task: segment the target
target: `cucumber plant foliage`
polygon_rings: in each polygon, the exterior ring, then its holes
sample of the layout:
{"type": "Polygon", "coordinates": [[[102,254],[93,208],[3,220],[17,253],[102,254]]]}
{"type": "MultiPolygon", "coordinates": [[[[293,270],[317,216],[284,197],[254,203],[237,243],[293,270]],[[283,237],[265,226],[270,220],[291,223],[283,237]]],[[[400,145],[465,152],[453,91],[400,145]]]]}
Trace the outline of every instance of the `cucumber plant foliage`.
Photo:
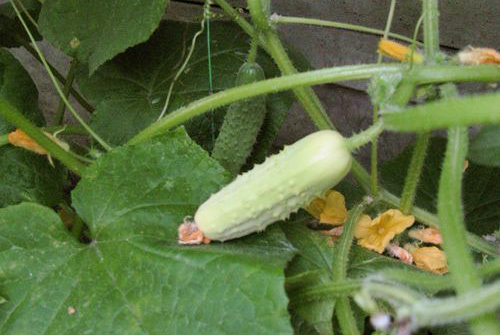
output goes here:
{"type": "MultiPolygon", "coordinates": [[[[287,216],[299,207],[296,201],[315,197],[341,179],[351,168],[352,175],[334,187],[344,195],[348,209],[365,210],[366,196],[379,192],[365,211],[372,217],[398,205],[412,157],[412,146],[370,176],[356,159],[356,149],[376,139],[382,131],[417,133],[480,124],[481,129],[470,141],[467,169],[461,170],[466,149],[462,131],[459,164],[443,166],[443,156],[454,157],[445,139],[431,139],[411,210],[420,224],[437,224],[444,186],[438,186],[439,175],[458,177],[463,173],[463,193],[452,205],[463,205],[464,222],[454,222],[455,231],[443,237],[448,245],[464,236],[475,251],[470,273],[497,290],[500,199],[498,93],[440,99],[437,94],[419,96],[409,108],[413,92],[438,92],[435,85],[445,82],[498,82],[499,66],[458,66],[452,56],[438,54],[423,64],[357,65],[312,71],[300,55],[280,40],[278,26],[288,18],[273,15],[272,0],[247,0],[248,8],[237,8],[225,0],[206,1],[206,7],[195,5],[201,1],[139,0],[13,0],[0,6],[0,102],[13,108],[0,108],[0,335],[110,334],[131,335],[204,334],[333,335],[350,328],[354,334],[377,334],[368,318],[381,313],[393,317],[392,332],[441,335],[457,332],[497,334],[491,309],[499,306],[494,297],[486,297],[488,309],[479,317],[462,306],[446,306],[446,300],[457,291],[453,280],[415,269],[398,260],[362,248],[346,238],[339,244],[317,230],[325,228],[303,210],[287,216]],[[185,246],[179,244],[179,224],[190,220],[208,199],[233,181],[238,172],[249,170],[267,158],[293,104],[297,99],[317,127],[334,134],[333,127],[311,85],[341,80],[373,80],[369,91],[381,116],[368,130],[350,129],[343,134],[361,132],[345,140],[344,155],[327,167],[333,179],[322,179],[321,160],[309,161],[307,152],[299,158],[285,154],[259,166],[270,166],[272,174],[249,173],[251,180],[237,184],[220,209],[215,226],[229,224],[226,217],[233,215],[237,223],[247,219],[252,229],[212,237],[228,242],[185,246]],[[34,40],[42,39],[73,59],[66,76],[53,69],[63,89],[89,111],[89,127],[103,139],[100,147],[83,127],[66,124],[64,104],[58,107],[59,118],[45,120],[38,107],[38,91],[29,74],[7,49],[20,46],[34,55],[34,40]],[[8,133],[22,127],[32,129],[33,134],[59,131],[69,147],[52,167],[46,157],[8,144],[8,133]],[[423,304],[444,304],[455,325],[418,329],[411,317],[400,321],[399,315],[423,304]],[[200,13],[191,22],[172,21],[173,6],[194,6],[200,13]],[[251,60],[263,70],[248,81],[237,78],[239,68],[251,60]],[[225,136],[224,117],[229,121],[236,110],[247,114],[235,118],[238,125],[252,126],[251,135],[229,125],[225,136]],[[219,156],[216,139],[220,132],[234,145],[219,156]],[[172,84],[172,91],[164,119],[158,120],[172,84]],[[253,224],[273,209],[275,218],[253,224]],[[279,219],[283,220],[247,237],[242,235],[259,230],[279,219]],[[280,161],[279,171],[272,169],[271,162],[280,161]],[[142,135],[133,145],[128,141],[138,134],[142,135]],[[204,29],[190,51],[194,36],[200,32],[204,29]],[[34,34],[31,41],[22,23],[34,34]],[[178,72],[191,50],[185,69],[178,72]],[[245,205],[256,212],[245,214],[245,205]],[[269,185],[282,191],[270,192],[269,185]],[[67,155],[78,163],[76,169],[67,155]]],[[[439,43],[438,0],[423,0],[424,56],[431,57],[439,43]]],[[[434,311],[419,311],[427,317],[426,325],[439,325],[441,321],[433,319],[434,311]]],[[[450,254],[450,270],[459,274],[457,254],[450,254]]],[[[469,296],[487,286],[477,286],[456,298],[469,296]]],[[[411,239],[404,234],[396,238],[402,245],[411,239]]],[[[323,20],[299,19],[311,24],[325,24],[323,20]]],[[[344,28],[359,30],[355,24],[344,28]]]]}

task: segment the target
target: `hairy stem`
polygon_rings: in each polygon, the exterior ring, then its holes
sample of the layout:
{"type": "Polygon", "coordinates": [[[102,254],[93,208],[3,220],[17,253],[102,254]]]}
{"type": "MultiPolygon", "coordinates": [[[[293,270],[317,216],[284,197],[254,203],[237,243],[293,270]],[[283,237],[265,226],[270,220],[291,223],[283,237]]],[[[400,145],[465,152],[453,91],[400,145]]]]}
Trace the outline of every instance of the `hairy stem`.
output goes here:
{"type": "Polygon", "coordinates": [[[430,133],[426,133],[418,135],[416,143],[413,151],[405,181],[402,193],[400,209],[403,214],[408,214],[413,206],[417,188],[420,178],[422,170],[426,155],[430,137],[430,133]]]}
{"type": "MultiPolygon", "coordinates": [[[[481,278],[476,270],[472,256],[467,245],[466,233],[462,202],[462,190],[463,162],[465,161],[468,147],[468,133],[466,127],[456,127],[448,129],[448,142],[439,182],[438,201],[438,215],[440,222],[440,229],[443,240],[443,248],[447,256],[452,281],[458,296],[481,288],[481,278]]],[[[473,333],[479,335],[500,333],[500,327],[496,323],[494,314],[484,314],[470,320],[470,326],[473,333]]],[[[449,85],[443,88],[443,94],[445,98],[457,94],[455,87],[449,85]]]]}

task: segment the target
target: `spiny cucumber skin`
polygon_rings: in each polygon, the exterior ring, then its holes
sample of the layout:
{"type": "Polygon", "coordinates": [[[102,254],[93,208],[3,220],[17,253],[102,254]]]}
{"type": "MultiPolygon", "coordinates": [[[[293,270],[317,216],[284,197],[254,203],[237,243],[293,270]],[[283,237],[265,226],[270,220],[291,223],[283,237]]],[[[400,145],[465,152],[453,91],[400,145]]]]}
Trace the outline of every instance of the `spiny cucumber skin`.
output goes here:
{"type": "MultiPolygon", "coordinates": [[[[255,143],[260,129],[264,121],[266,113],[266,103],[264,95],[253,98],[235,102],[229,106],[222,126],[219,134],[216,140],[212,153],[212,157],[218,161],[223,167],[234,175],[238,174],[250,154],[255,143]]],[[[261,67],[255,63],[244,63],[237,74],[236,85],[242,85],[265,79],[264,73],[261,67]]]]}
{"type": "Polygon", "coordinates": [[[223,241],[243,236],[258,231],[262,231],[270,224],[276,221],[286,219],[292,213],[311,202],[315,198],[321,196],[329,189],[343,179],[350,169],[352,160],[350,152],[343,137],[337,131],[325,130],[314,133],[287,147],[278,154],[270,157],[263,164],[255,166],[252,170],[237,177],[234,181],[212,196],[200,206],[195,215],[194,220],[205,236],[213,240],[223,241]]]}

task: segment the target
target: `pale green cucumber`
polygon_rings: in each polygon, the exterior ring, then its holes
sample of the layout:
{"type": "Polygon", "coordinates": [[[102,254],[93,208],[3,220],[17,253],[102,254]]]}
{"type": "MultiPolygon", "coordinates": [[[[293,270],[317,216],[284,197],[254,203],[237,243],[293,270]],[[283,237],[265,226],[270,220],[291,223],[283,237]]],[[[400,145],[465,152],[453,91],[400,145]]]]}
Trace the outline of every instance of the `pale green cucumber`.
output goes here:
{"type": "Polygon", "coordinates": [[[239,176],[231,183],[213,195],[199,207],[195,215],[194,220],[202,234],[209,239],[222,241],[239,237],[258,231],[262,231],[270,224],[276,221],[286,219],[293,212],[306,205],[342,180],[349,171],[351,166],[351,155],[345,140],[339,133],[329,130],[324,130],[312,134],[285,148],[279,154],[269,157],[262,165],[257,165],[251,170],[239,176]]]}
{"type": "MultiPolygon", "coordinates": [[[[260,96],[243,100],[232,103],[228,108],[222,127],[214,145],[212,153],[212,157],[218,161],[223,167],[234,175],[237,175],[251,153],[261,127],[264,121],[266,113],[266,103],[265,96],[260,96]]],[[[237,74],[236,82],[236,86],[248,84],[265,79],[264,70],[256,63],[247,63],[242,65],[237,74]]]]}

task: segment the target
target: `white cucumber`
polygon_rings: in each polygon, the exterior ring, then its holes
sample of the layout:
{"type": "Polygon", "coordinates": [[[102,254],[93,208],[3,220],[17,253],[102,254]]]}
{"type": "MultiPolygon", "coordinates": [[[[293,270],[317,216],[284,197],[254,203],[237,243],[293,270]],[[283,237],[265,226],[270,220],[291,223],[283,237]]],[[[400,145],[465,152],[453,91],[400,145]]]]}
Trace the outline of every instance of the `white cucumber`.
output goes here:
{"type": "Polygon", "coordinates": [[[239,237],[258,231],[263,231],[270,223],[288,218],[291,213],[306,205],[342,180],[349,171],[351,166],[351,155],[345,140],[339,133],[329,130],[323,130],[307,136],[292,145],[285,147],[280,153],[266,159],[264,163],[256,166],[248,172],[238,176],[235,180],[213,195],[197,209],[194,219],[195,223],[206,238],[222,241],[239,237]]]}

